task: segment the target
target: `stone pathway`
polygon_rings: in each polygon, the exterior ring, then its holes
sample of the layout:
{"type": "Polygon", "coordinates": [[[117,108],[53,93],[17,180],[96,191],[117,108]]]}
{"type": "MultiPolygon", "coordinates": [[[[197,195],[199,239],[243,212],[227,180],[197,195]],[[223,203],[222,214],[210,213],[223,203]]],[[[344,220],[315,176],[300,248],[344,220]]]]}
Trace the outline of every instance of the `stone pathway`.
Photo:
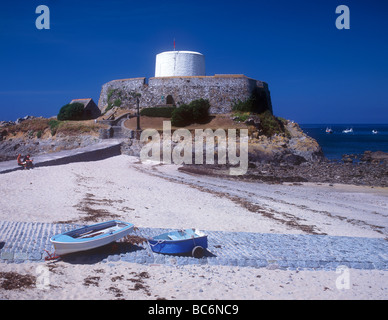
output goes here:
{"type": "MultiPolygon", "coordinates": [[[[343,265],[357,269],[369,269],[388,270],[388,244],[387,240],[376,238],[342,237],[319,235],[304,235],[270,234],[239,232],[205,231],[208,235],[208,250],[203,258],[197,259],[187,255],[176,256],[153,253],[146,241],[135,244],[121,242],[90,251],[66,256],[62,259],[70,263],[89,264],[100,262],[108,262],[123,261],[144,264],[156,264],[177,265],[200,264],[247,267],[296,270],[335,270],[338,266],[343,265]]],[[[81,225],[67,224],[33,223],[0,221],[0,262],[7,263],[21,263],[29,261],[43,262],[46,255],[45,249],[51,253],[54,249],[49,240],[51,236],[79,227],[81,225]]],[[[131,234],[139,237],[148,238],[171,230],[172,229],[140,228],[131,234]]]]}

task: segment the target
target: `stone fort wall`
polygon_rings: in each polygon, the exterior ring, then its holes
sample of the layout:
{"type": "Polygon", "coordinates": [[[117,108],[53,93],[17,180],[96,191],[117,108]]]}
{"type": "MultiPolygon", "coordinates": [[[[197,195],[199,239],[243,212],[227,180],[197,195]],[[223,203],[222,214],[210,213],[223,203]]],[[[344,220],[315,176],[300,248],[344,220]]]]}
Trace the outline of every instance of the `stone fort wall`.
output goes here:
{"type": "Polygon", "coordinates": [[[213,76],[186,76],[164,77],[154,77],[149,79],[148,84],[145,78],[137,78],[114,80],[104,84],[102,88],[98,104],[99,108],[103,113],[108,104],[120,104],[121,107],[132,109],[136,108],[136,99],[132,93],[140,93],[140,108],[152,107],[169,104],[179,105],[188,103],[194,100],[202,98],[209,100],[211,106],[210,113],[226,113],[231,112],[232,105],[234,101],[239,100],[243,101],[249,98],[253,90],[257,88],[265,92],[269,106],[272,112],[272,107],[268,85],[264,82],[252,79],[242,75],[217,75],[213,76]]]}

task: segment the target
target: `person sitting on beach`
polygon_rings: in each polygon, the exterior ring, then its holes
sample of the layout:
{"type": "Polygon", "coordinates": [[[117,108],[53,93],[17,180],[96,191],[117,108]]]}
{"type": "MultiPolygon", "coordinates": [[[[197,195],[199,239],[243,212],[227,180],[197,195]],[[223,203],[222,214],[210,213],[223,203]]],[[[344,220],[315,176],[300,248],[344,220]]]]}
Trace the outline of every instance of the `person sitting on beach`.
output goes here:
{"type": "Polygon", "coordinates": [[[30,158],[30,154],[27,154],[27,157],[26,155],[23,161],[25,162],[25,168],[29,169],[32,168],[33,168],[33,159],[30,158]]]}
{"type": "Polygon", "coordinates": [[[26,162],[21,160],[21,154],[18,154],[17,161],[18,165],[21,166],[25,169],[26,167],[26,162]]]}

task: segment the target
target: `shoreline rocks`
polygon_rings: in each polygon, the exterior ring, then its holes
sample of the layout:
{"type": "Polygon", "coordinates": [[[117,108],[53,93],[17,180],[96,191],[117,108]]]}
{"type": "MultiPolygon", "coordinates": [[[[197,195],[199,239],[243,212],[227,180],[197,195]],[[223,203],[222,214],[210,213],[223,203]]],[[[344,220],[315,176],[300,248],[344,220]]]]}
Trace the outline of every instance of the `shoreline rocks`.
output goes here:
{"type": "Polygon", "coordinates": [[[345,163],[329,161],[323,161],[321,162],[304,162],[299,165],[294,165],[287,163],[271,163],[249,162],[248,170],[246,174],[239,176],[232,176],[228,174],[228,166],[224,165],[184,165],[178,170],[193,174],[207,175],[217,177],[245,181],[253,181],[278,184],[285,183],[290,183],[297,184],[301,182],[326,183],[333,184],[346,184],[376,187],[388,187],[388,162],[370,163],[345,163]]]}
{"type": "Polygon", "coordinates": [[[362,162],[370,162],[374,163],[381,162],[388,162],[388,154],[387,152],[377,151],[374,152],[370,151],[365,151],[361,159],[362,162]]]}

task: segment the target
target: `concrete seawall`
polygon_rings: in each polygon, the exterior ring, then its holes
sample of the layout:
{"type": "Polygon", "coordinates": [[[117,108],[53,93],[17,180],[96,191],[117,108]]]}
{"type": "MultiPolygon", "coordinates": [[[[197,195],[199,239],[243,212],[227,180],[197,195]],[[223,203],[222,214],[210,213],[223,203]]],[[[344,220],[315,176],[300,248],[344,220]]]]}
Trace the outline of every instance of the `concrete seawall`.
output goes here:
{"type": "MultiPolygon", "coordinates": [[[[32,156],[34,165],[34,167],[38,167],[47,166],[68,164],[74,162],[95,161],[104,159],[121,154],[121,140],[112,140],[106,141],[88,146],[83,148],[79,148],[70,150],[66,150],[54,153],[50,153],[37,156],[36,157],[32,156]]],[[[22,170],[22,167],[17,165],[16,159],[10,161],[0,162],[0,173],[5,173],[17,170],[22,170]]]]}

